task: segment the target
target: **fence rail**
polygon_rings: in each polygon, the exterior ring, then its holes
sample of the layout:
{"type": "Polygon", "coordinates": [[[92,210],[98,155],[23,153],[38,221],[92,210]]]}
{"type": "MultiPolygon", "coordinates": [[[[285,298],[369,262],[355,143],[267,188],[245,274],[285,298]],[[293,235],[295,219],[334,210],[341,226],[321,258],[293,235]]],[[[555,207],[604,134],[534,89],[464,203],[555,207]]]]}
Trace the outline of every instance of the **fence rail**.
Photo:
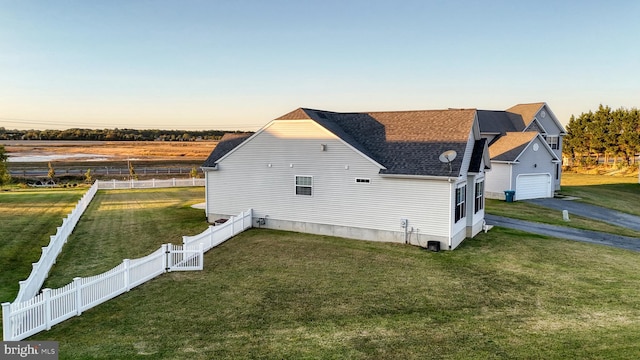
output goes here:
{"type": "Polygon", "coordinates": [[[45,289],[39,294],[28,300],[2,304],[3,326],[3,341],[18,341],[44,330],[48,330],[53,326],[113,298],[166,272],[174,271],[203,270],[203,253],[252,226],[251,209],[229,219],[227,226],[210,227],[201,234],[190,237],[183,237],[183,245],[164,244],[156,251],[142,258],[129,260],[125,259],[121,264],[110,270],[101,274],[85,278],[74,278],[73,282],[57,289],[45,289]],[[216,241],[206,242],[208,238],[216,241]]]}
{"type": "Polygon", "coordinates": [[[33,268],[28,278],[19,282],[20,288],[15,301],[20,302],[32,298],[38,293],[47,277],[50,270],[57,258],[68,238],[77,224],[80,218],[94,197],[98,189],[97,184],[94,184],[79,201],[77,205],[67,217],[63,219],[62,225],[58,227],[56,234],[50,237],[50,241],[48,246],[42,248],[42,253],[38,262],[32,264],[33,268]]]}
{"type": "Polygon", "coordinates": [[[107,189],[123,189],[146,188],[156,188],[177,187],[200,186],[205,186],[205,179],[201,178],[178,179],[174,178],[172,179],[162,179],[140,180],[126,180],[122,181],[114,180],[98,180],[95,182],[100,190],[107,189]]]}
{"type": "Polygon", "coordinates": [[[190,245],[200,243],[204,244],[204,250],[205,252],[223,242],[230,237],[234,236],[238,233],[252,226],[252,210],[250,209],[239,214],[238,216],[232,217],[223,224],[216,226],[209,226],[209,228],[200,234],[193,236],[183,236],[183,245],[190,245]]]}

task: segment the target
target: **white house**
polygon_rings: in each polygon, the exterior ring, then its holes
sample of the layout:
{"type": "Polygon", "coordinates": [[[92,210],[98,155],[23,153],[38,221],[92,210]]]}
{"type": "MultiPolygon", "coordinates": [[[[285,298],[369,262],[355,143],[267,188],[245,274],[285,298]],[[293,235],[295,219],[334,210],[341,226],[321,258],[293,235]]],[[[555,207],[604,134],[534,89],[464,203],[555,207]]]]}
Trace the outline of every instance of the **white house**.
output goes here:
{"type": "Polygon", "coordinates": [[[562,149],[562,140],[566,132],[546,103],[518,104],[504,111],[498,111],[478,110],[478,118],[482,137],[487,139],[490,152],[492,170],[486,177],[486,196],[490,198],[505,199],[504,190],[515,190],[515,200],[536,198],[553,197],[555,191],[560,190],[562,149]]]}
{"type": "Polygon", "coordinates": [[[485,171],[490,165],[486,139],[481,138],[476,109],[421,111],[342,113],[300,108],[269,123],[253,135],[225,137],[216,147],[203,165],[206,178],[206,214],[209,222],[228,217],[248,208],[253,208],[255,224],[262,227],[367,240],[405,243],[423,246],[438,244],[443,249],[454,249],[467,237],[472,237],[482,230],[484,219],[484,185],[485,171]]]}

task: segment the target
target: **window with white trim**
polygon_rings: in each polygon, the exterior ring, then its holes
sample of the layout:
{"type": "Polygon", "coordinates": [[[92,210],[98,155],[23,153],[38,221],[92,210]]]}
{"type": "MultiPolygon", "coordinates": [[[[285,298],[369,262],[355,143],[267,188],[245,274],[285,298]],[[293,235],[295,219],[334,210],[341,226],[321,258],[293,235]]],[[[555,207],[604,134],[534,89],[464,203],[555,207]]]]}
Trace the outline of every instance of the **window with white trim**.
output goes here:
{"type": "Polygon", "coordinates": [[[456,188],[455,195],[456,200],[455,213],[455,222],[459,222],[458,221],[466,216],[465,206],[466,190],[466,185],[461,187],[456,188]]]}
{"type": "Polygon", "coordinates": [[[484,181],[480,181],[480,182],[475,183],[475,199],[474,210],[476,214],[478,212],[484,208],[484,181]]]}
{"type": "Polygon", "coordinates": [[[313,177],[311,176],[297,176],[296,174],[295,179],[295,191],[296,195],[311,196],[312,196],[313,181],[313,177]]]}
{"type": "Polygon", "coordinates": [[[552,136],[549,135],[545,136],[547,142],[551,148],[551,149],[556,150],[560,149],[559,148],[559,136],[552,136]]]}

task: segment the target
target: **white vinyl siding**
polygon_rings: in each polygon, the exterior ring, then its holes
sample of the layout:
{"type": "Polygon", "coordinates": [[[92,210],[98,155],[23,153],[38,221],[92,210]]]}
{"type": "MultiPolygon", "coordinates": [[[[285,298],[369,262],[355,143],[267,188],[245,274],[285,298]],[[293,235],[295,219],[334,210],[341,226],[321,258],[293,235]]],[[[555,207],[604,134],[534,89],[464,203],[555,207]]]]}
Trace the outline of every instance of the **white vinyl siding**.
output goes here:
{"type": "Polygon", "coordinates": [[[393,231],[403,231],[399,226],[400,218],[407,218],[413,228],[420,229],[421,235],[449,236],[450,213],[448,209],[452,197],[448,181],[379,177],[380,168],[313,121],[275,121],[250,141],[219,162],[219,170],[208,172],[207,196],[209,200],[207,214],[235,214],[252,207],[255,217],[393,231]],[[313,177],[313,202],[309,196],[298,196],[292,189],[291,179],[300,174],[313,177]],[[372,180],[364,185],[353,180],[359,178],[372,180]],[[321,144],[326,144],[326,151],[322,151],[321,144]]]}
{"type": "Polygon", "coordinates": [[[515,184],[511,184],[511,169],[512,165],[509,164],[493,162],[491,165],[491,171],[485,172],[485,195],[487,198],[498,199],[504,199],[504,190],[512,190],[515,184]]]}

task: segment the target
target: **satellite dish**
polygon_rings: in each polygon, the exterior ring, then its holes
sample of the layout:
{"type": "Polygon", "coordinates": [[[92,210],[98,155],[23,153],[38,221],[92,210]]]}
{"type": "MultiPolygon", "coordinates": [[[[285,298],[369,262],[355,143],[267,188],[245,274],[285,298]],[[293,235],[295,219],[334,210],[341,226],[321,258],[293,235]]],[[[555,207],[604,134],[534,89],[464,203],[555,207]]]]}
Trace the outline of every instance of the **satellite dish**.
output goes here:
{"type": "Polygon", "coordinates": [[[439,157],[439,159],[442,163],[449,164],[456,158],[457,154],[458,153],[454,150],[450,150],[443,152],[439,157]]]}
{"type": "Polygon", "coordinates": [[[443,163],[448,164],[449,168],[449,172],[451,173],[452,169],[451,162],[456,158],[457,154],[458,153],[454,150],[448,150],[444,152],[439,156],[439,160],[443,163]]]}

